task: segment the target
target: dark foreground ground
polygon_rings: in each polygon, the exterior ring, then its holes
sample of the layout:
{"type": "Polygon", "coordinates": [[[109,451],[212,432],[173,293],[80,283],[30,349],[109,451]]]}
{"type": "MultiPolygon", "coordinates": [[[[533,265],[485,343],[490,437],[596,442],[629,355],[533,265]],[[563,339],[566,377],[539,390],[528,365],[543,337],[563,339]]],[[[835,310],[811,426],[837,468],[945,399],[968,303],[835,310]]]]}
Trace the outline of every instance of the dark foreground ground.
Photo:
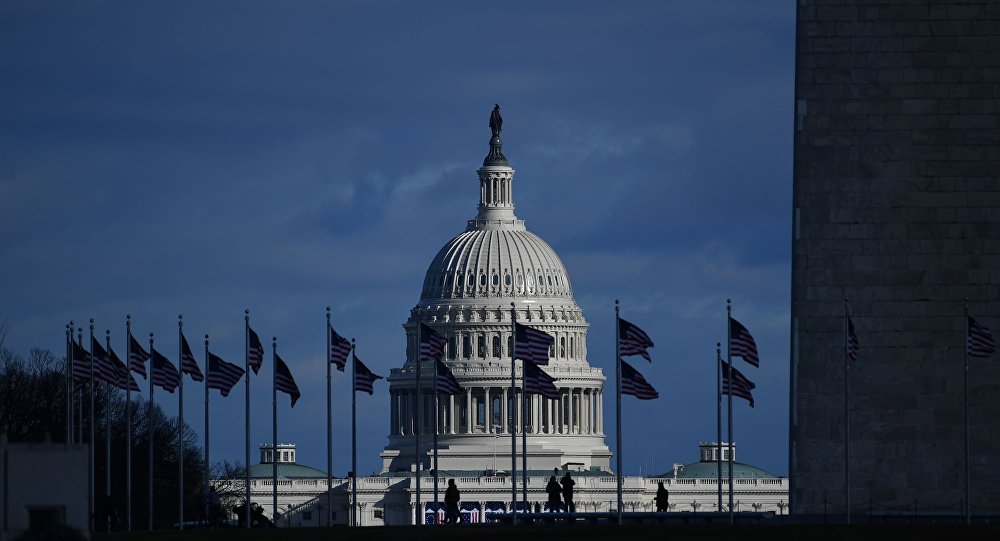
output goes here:
{"type": "Polygon", "coordinates": [[[456,539],[480,541],[547,541],[558,540],[591,541],[699,540],[768,541],[857,540],[861,539],[954,541],[967,539],[1000,541],[1000,527],[985,525],[828,525],[818,524],[688,525],[678,524],[644,525],[567,524],[563,525],[532,525],[528,526],[490,525],[400,526],[353,528],[346,527],[242,530],[238,529],[172,531],[94,534],[93,541],[256,541],[269,540],[296,541],[333,540],[386,541],[392,540],[445,541],[456,539]]]}

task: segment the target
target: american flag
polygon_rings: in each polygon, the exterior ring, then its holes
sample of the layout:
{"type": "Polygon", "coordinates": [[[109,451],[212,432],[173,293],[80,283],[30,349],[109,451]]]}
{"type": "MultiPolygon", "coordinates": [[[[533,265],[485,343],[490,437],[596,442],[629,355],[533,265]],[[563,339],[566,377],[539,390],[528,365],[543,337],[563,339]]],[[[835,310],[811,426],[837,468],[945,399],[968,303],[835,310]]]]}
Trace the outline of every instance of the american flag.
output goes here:
{"type": "Polygon", "coordinates": [[[129,390],[137,392],[141,390],[125,365],[117,355],[112,348],[109,348],[108,354],[115,371],[115,380],[114,384],[121,390],[129,390]]]}
{"type": "Polygon", "coordinates": [[[462,387],[447,366],[442,362],[440,358],[434,359],[437,364],[437,373],[436,392],[451,395],[462,393],[462,387]]]}
{"type": "Polygon", "coordinates": [[[421,361],[438,359],[443,358],[447,341],[443,336],[422,322],[420,324],[420,340],[419,349],[421,361]]]}
{"type": "Polygon", "coordinates": [[[247,362],[255,374],[257,374],[262,365],[264,356],[264,349],[258,336],[254,330],[248,326],[247,328],[248,336],[247,362]]]}
{"type": "Polygon", "coordinates": [[[647,381],[640,373],[623,360],[620,360],[621,366],[621,391],[622,395],[631,395],[643,400],[658,399],[658,393],[647,381]]]}
{"type": "Polygon", "coordinates": [[[523,392],[527,394],[539,394],[546,398],[553,399],[559,399],[561,395],[559,390],[555,385],[555,379],[539,367],[536,363],[529,359],[523,359],[523,392]]]}
{"type": "Polygon", "coordinates": [[[848,318],[847,352],[848,358],[852,361],[856,361],[859,353],[859,341],[854,328],[853,322],[849,316],[848,318]]]}
{"type": "Polygon", "coordinates": [[[329,346],[329,362],[336,365],[337,370],[344,371],[346,367],[347,358],[351,350],[351,342],[337,333],[332,326],[329,326],[330,343],[329,346]]]}
{"type": "Polygon", "coordinates": [[[151,348],[152,355],[151,372],[152,382],[154,386],[158,386],[172,394],[180,382],[180,375],[176,368],[168,359],[153,348],[151,348]]]}
{"type": "Polygon", "coordinates": [[[554,342],[554,338],[546,332],[514,322],[515,331],[514,352],[513,357],[528,361],[529,360],[538,365],[548,365],[549,361],[549,348],[554,342]]]}
{"type": "Polygon", "coordinates": [[[628,356],[639,355],[651,362],[651,358],[647,349],[653,346],[653,342],[645,332],[635,325],[623,319],[618,318],[619,344],[619,352],[621,356],[628,356]]]}
{"type": "Polygon", "coordinates": [[[143,347],[134,338],[129,330],[129,345],[128,349],[129,365],[130,370],[140,375],[145,379],[147,375],[145,363],[150,357],[143,347]]]}
{"type": "Polygon", "coordinates": [[[274,370],[276,370],[274,384],[276,390],[284,392],[290,395],[292,408],[301,395],[297,386],[287,366],[281,358],[275,353],[274,357],[276,365],[274,370]]]}
{"type": "Polygon", "coordinates": [[[91,366],[90,355],[75,339],[72,343],[72,366],[73,380],[77,382],[89,382],[91,375],[91,366]]]}
{"type": "Polygon", "coordinates": [[[96,337],[91,337],[91,350],[93,354],[94,367],[95,371],[94,375],[95,379],[111,384],[116,384],[116,376],[114,367],[107,353],[101,345],[96,337]]]}
{"type": "MultiPolygon", "coordinates": [[[[746,399],[749,403],[750,407],[754,407],[754,400],[751,392],[756,386],[734,367],[732,369],[732,377],[731,396],[733,396],[746,399]]],[[[729,364],[724,360],[720,359],[722,376],[722,390],[721,395],[730,394],[729,375],[729,364]]]]}
{"type": "Polygon", "coordinates": [[[730,350],[731,356],[737,356],[741,357],[747,362],[755,367],[759,367],[759,359],[756,345],[753,337],[745,327],[735,319],[730,317],[730,350]]]}
{"type": "Polygon", "coordinates": [[[977,323],[972,317],[968,317],[967,351],[969,356],[978,357],[988,357],[995,352],[995,343],[990,330],[986,327],[977,323]]]}
{"type": "Polygon", "coordinates": [[[193,380],[199,382],[205,380],[200,370],[196,360],[190,348],[186,339],[182,333],[181,336],[181,359],[180,361],[182,373],[186,373],[190,375],[193,380]]]}
{"type": "Polygon", "coordinates": [[[209,352],[206,370],[207,376],[207,387],[210,389],[218,389],[223,397],[228,396],[231,389],[239,380],[244,374],[244,369],[238,365],[227,362],[215,355],[209,352]]]}
{"type": "Polygon", "coordinates": [[[372,372],[355,356],[354,359],[354,369],[355,373],[354,382],[354,390],[357,391],[367,392],[368,394],[372,395],[374,391],[373,384],[377,379],[383,379],[383,377],[377,375],[372,372]]]}

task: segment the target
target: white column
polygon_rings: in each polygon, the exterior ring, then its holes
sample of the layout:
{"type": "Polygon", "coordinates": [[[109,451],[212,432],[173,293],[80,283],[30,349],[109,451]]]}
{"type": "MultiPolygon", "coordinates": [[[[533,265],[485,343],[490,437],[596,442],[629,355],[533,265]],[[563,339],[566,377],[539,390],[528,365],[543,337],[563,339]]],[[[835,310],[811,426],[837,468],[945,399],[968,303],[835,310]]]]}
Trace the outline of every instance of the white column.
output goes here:
{"type": "Polygon", "coordinates": [[[516,390],[512,392],[515,422],[514,430],[519,431],[522,426],[522,416],[523,414],[519,398],[518,392],[516,390]]]}
{"type": "Polygon", "coordinates": [[[399,394],[397,390],[391,394],[391,419],[392,435],[400,435],[399,418],[399,394]]]}
{"type": "Polygon", "coordinates": [[[552,434],[554,429],[553,420],[553,416],[554,400],[546,398],[545,400],[546,404],[546,434],[552,434]]]}
{"type": "Polygon", "coordinates": [[[533,406],[532,410],[533,424],[532,422],[533,429],[532,433],[537,434],[541,432],[541,405],[542,403],[540,395],[532,395],[532,402],[533,406]]]}
{"type": "Polygon", "coordinates": [[[507,400],[508,390],[506,387],[502,387],[501,410],[501,429],[503,433],[508,433],[508,407],[507,400]]]}
{"type": "Polygon", "coordinates": [[[598,432],[600,434],[604,434],[604,421],[603,398],[603,390],[599,390],[597,394],[597,401],[598,420],[597,418],[598,432]]]}
{"type": "Polygon", "coordinates": [[[448,426],[448,434],[456,434],[456,426],[457,420],[455,395],[449,395],[449,413],[450,411],[448,426]]]}
{"type": "Polygon", "coordinates": [[[484,412],[485,416],[484,421],[484,427],[488,433],[490,427],[492,414],[491,409],[492,403],[490,395],[490,388],[486,387],[484,390],[484,412]]]}
{"type": "Polygon", "coordinates": [[[569,433],[572,434],[577,433],[576,427],[576,423],[578,416],[576,413],[576,406],[575,393],[576,389],[570,388],[568,391],[569,415],[569,433]]]}
{"type": "Polygon", "coordinates": [[[472,434],[473,416],[473,412],[472,387],[466,389],[466,434],[472,434]]]}

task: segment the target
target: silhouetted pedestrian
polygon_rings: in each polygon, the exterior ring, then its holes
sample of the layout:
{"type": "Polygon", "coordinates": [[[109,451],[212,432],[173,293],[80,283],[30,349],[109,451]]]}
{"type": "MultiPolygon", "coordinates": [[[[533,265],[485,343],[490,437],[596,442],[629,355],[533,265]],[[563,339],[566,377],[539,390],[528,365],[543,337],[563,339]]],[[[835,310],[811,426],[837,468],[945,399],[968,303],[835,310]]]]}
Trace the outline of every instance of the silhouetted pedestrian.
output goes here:
{"type": "Polygon", "coordinates": [[[656,504],[656,512],[664,512],[669,510],[669,493],[662,481],[659,481],[655,498],[656,504]]]}
{"type": "Polygon", "coordinates": [[[445,523],[448,524],[461,522],[459,509],[460,493],[455,484],[454,479],[449,479],[444,498],[445,508],[445,523]]]}
{"type": "Polygon", "coordinates": [[[573,489],[575,482],[571,477],[570,472],[568,470],[561,481],[561,489],[563,500],[564,510],[567,512],[575,512],[575,505],[573,502],[573,489]]]}
{"type": "Polygon", "coordinates": [[[550,509],[550,512],[557,512],[561,510],[561,497],[562,489],[560,485],[556,480],[556,476],[552,475],[546,487],[546,491],[548,495],[548,501],[550,509]]]}

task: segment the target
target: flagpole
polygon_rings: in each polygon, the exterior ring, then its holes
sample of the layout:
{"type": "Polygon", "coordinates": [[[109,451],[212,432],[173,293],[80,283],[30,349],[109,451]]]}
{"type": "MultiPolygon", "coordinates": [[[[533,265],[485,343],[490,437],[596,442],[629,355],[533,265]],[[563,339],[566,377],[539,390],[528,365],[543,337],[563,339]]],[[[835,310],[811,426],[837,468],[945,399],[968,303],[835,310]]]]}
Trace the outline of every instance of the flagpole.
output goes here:
{"type": "MultiPolygon", "coordinates": [[[[512,462],[511,470],[512,496],[511,504],[512,524],[516,525],[517,521],[516,508],[517,495],[516,478],[516,430],[511,430],[512,442],[512,454],[511,458],[512,462]]],[[[515,303],[511,302],[512,339],[510,351],[511,373],[511,392],[513,393],[516,388],[515,357],[514,346],[517,340],[516,333],[516,318],[515,303]]],[[[492,426],[492,419],[486,419],[486,424],[492,426]]],[[[526,514],[527,509],[523,510],[526,514]]],[[[489,400],[488,396],[485,397],[489,400]]]]}
{"type": "Polygon", "coordinates": [[[849,419],[850,397],[850,356],[849,352],[850,330],[849,326],[850,316],[849,298],[845,296],[845,325],[844,360],[844,389],[845,403],[844,420],[845,448],[844,464],[845,478],[845,521],[848,526],[851,522],[850,489],[850,424],[849,419]]]}
{"type": "Polygon", "coordinates": [[[278,457],[277,442],[277,432],[276,371],[277,361],[276,346],[277,338],[272,336],[272,455],[271,459],[272,467],[272,522],[277,526],[278,505],[277,502],[277,461],[278,457]]]}
{"type": "MultiPolygon", "coordinates": [[[[521,408],[521,423],[519,423],[521,429],[522,443],[522,499],[526,514],[530,511],[528,505],[527,487],[528,483],[527,474],[527,450],[526,441],[525,418],[526,396],[525,392],[523,362],[522,360],[522,373],[521,398],[520,402],[521,408]]],[[[511,405],[514,406],[517,394],[516,389],[512,389],[511,405]]],[[[516,407],[513,407],[512,417],[516,417],[516,407]]],[[[510,422],[509,426],[517,426],[517,423],[510,422]]]]}
{"type": "Polygon", "coordinates": [[[326,424],[327,432],[327,470],[328,474],[327,495],[327,527],[332,526],[332,427],[332,389],[331,352],[332,336],[331,309],[328,305],[326,308],[327,335],[326,344],[326,377],[327,403],[326,408],[327,420],[326,424]]]}
{"type": "MultiPolygon", "coordinates": [[[[105,381],[106,396],[105,417],[106,438],[105,445],[105,508],[107,531],[110,532],[112,527],[110,510],[112,490],[111,489],[111,420],[110,416],[111,402],[111,382],[105,381]]],[[[110,356],[111,350],[110,330],[106,328],[106,349],[108,353],[107,361],[110,366],[111,360],[110,356]]]]}
{"type": "Polygon", "coordinates": [[[125,509],[126,513],[127,531],[132,532],[132,470],[131,455],[133,439],[131,420],[132,405],[131,400],[131,381],[132,363],[131,344],[132,340],[131,329],[131,315],[127,313],[126,322],[126,363],[127,361],[126,399],[126,499],[125,509]]]}
{"type": "Polygon", "coordinates": [[[727,299],[727,335],[728,385],[727,389],[728,395],[728,410],[727,414],[728,432],[728,454],[727,458],[728,474],[728,487],[729,523],[733,524],[734,520],[733,509],[733,434],[732,407],[732,383],[733,379],[732,374],[732,358],[731,347],[732,341],[731,332],[732,322],[731,311],[732,313],[731,299],[727,299]]]}
{"type": "Polygon", "coordinates": [[[154,453],[153,449],[154,431],[153,409],[154,399],[154,386],[153,384],[155,368],[154,347],[154,333],[150,331],[150,347],[149,352],[150,356],[149,375],[149,396],[147,408],[148,456],[148,500],[149,504],[148,513],[148,525],[149,531],[154,531],[154,510],[153,506],[154,500],[154,477],[153,473],[154,469],[154,453]]]}
{"type": "Polygon", "coordinates": [[[245,373],[246,377],[245,386],[245,527],[249,529],[251,525],[250,478],[250,374],[249,351],[249,310],[245,308],[245,373]]]}
{"type": "MultiPolygon", "coordinates": [[[[352,454],[352,461],[351,482],[352,488],[350,522],[350,526],[357,527],[356,507],[357,509],[357,479],[356,456],[356,370],[355,338],[351,338],[352,370],[352,432],[351,436],[352,454]]],[[[417,500],[419,503],[419,484],[417,500]]]]}
{"type": "Polygon", "coordinates": [[[421,369],[420,338],[420,324],[421,320],[419,305],[415,310],[416,328],[415,357],[415,400],[413,429],[415,446],[414,454],[415,470],[415,500],[417,511],[416,525],[423,525],[423,510],[421,504],[421,500],[420,471],[422,463],[420,452],[420,435],[422,427],[422,400],[420,384],[421,369]]]}
{"type": "Polygon", "coordinates": [[[964,350],[964,442],[965,462],[964,466],[965,484],[965,521],[967,525],[971,525],[970,460],[970,439],[969,410],[968,406],[969,400],[969,370],[968,355],[969,347],[968,343],[969,339],[969,321],[968,298],[965,298],[964,308],[965,314],[965,332],[966,344],[964,350]]]}
{"type": "Polygon", "coordinates": [[[89,401],[89,422],[88,455],[89,466],[88,479],[90,493],[89,508],[89,518],[88,522],[90,531],[92,532],[96,531],[95,510],[95,450],[94,446],[95,432],[95,409],[94,396],[95,392],[94,369],[94,319],[90,317],[90,323],[89,327],[90,335],[90,341],[89,364],[90,371],[88,395],[89,401]]]}
{"type": "Polygon", "coordinates": [[[621,366],[619,321],[620,319],[620,303],[617,298],[615,301],[615,315],[616,319],[615,326],[616,340],[615,340],[616,374],[616,449],[617,453],[616,478],[617,506],[617,522],[620,526],[623,522],[622,509],[623,504],[622,491],[622,449],[621,426],[621,366]]]}
{"type": "Polygon", "coordinates": [[[209,335],[205,334],[205,375],[204,398],[205,407],[204,410],[204,424],[205,428],[204,437],[204,483],[205,505],[205,515],[209,522],[209,527],[213,527],[212,505],[209,497],[210,487],[210,476],[209,445],[210,441],[209,434],[209,388],[208,384],[210,380],[211,364],[209,358],[209,335]]]}
{"type": "MultiPolygon", "coordinates": [[[[438,404],[439,395],[437,387],[438,381],[438,359],[434,358],[434,364],[432,389],[433,395],[434,415],[433,452],[433,460],[434,464],[433,471],[433,491],[435,514],[437,513],[439,498],[438,450],[439,414],[439,402],[438,404]]],[[[417,345],[417,353],[419,358],[421,354],[420,349],[420,343],[418,340],[417,345]]]]}
{"type": "Polygon", "coordinates": [[[66,437],[67,446],[73,443],[72,433],[73,431],[73,425],[72,421],[73,415],[73,393],[74,389],[72,372],[73,358],[73,350],[72,346],[73,342],[73,329],[75,322],[71,320],[66,327],[66,346],[67,350],[66,359],[66,437]]]}
{"type": "Polygon", "coordinates": [[[722,362],[721,353],[721,345],[718,341],[716,345],[717,359],[716,363],[717,373],[716,379],[717,401],[717,453],[716,457],[717,469],[717,485],[718,501],[717,508],[720,513],[722,509],[722,470],[721,466],[722,450],[721,400],[722,392],[721,363],[722,362]]]}
{"type": "Polygon", "coordinates": [[[178,505],[179,529],[184,530],[184,480],[183,469],[184,455],[183,391],[184,385],[183,358],[184,354],[182,346],[183,333],[182,335],[183,318],[182,314],[178,314],[178,370],[179,380],[178,387],[179,391],[178,398],[178,408],[179,412],[178,419],[178,505]]]}
{"type": "MultiPolygon", "coordinates": [[[[82,445],[84,441],[83,435],[84,415],[84,387],[83,385],[77,393],[74,380],[74,390],[76,405],[75,411],[77,416],[76,419],[76,441],[82,445]]],[[[83,328],[79,326],[77,328],[77,341],[80,345],[81,352],[85,353],[82,347],[82,334],[83,328]]]]}

